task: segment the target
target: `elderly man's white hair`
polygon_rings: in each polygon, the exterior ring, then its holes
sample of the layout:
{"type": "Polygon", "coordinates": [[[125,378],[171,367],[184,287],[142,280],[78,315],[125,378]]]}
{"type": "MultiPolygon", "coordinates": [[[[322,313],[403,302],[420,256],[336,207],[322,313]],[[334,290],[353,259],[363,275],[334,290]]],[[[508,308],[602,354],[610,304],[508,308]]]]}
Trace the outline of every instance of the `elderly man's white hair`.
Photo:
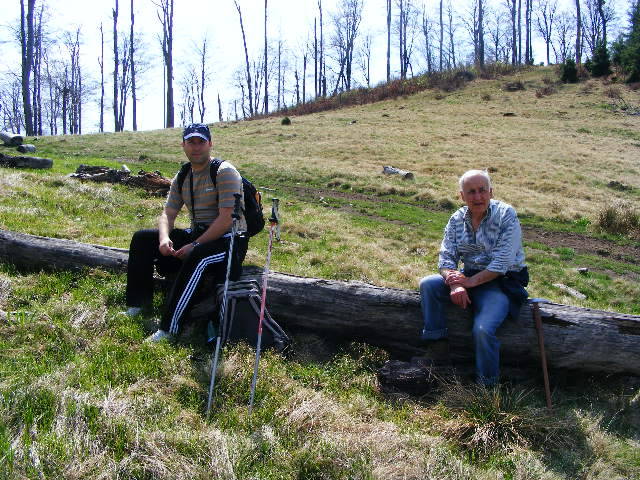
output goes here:
{"type": "Polygon", "coordinates": [[[491,180],[489,174],[486,170],[481,170],[473,169],[465,172],[459,179],[459,185],[460,191],[463,191],[464,184],[468,179],[473,177],[480,176],[485,178],[490,189],[492,188],[491,184],[491,180]]]}

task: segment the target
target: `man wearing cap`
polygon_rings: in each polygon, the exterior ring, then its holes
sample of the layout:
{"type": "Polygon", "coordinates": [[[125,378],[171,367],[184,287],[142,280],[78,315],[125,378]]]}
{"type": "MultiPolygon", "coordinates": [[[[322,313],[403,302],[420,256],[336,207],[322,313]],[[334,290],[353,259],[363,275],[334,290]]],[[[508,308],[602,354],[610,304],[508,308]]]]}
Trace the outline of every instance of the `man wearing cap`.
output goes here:
{"type": "Polygon", "coordinates": [[[438,267],[440,273],[423,278],[420,283],[421,304],[424,326],[421,338],[426,341],[428,350],[427,356],[436,362],[448,359],[448,334],[444,312],[445,303],[450,302],[464,309],[471,308],[473,315],[473,336],[476,364],[476,376],[478,383],[490,386],[497,383],[499,375],[499,355],[500,343],[495,333],[507,316],[517,317],[520,306],[527,298],[528,271],[524,261],[520,224],[515,209],[503,202],[492,199],[493,194],[490,177],[486,171],[469,170],[459,178],[460,197],[466,204],[452,215],[446,227],[440,249],[438,267]],[[463,262],[463,269],[458,271],[458,263],[463,262]]]}
{"type": "MultiPolygon", "coordinates": [[[[158,218],[158,228],[138,231],[133,236],[129,252],[126,298],[128,316],[136,315],[151,304],[153,297],[153,270],[154,264],[161,274],[178,273],[165,303],[165,309],[161,319],[159,329],[146,340],[155,342],[178,334],[182,326],[184,315],[190,305],[195,290],[205,272],[213,274],[216,281],[224,281],[226,270],[235,194],[242,194],[242,178],[234,166],[224,160],[218,168],[215,185],[211,178],[210,165],[213,160],[210,155],[212,146],[210,130],[206,124],[195,123],[186,127],[183,132],[182,148],[190,164],[190,168],[180,187],[177,174],[172,181],[169,193],[162,212],[158,218]],[[183,229],[174,228],[174,222],[184,204],[191,215],[191,228],[183,229]]],[[[242,213],[238,226],[239,235],[235,240],[230,276],[232,280],[239,277],[249,241],[243,233],[247,227],[242,213]]]]}

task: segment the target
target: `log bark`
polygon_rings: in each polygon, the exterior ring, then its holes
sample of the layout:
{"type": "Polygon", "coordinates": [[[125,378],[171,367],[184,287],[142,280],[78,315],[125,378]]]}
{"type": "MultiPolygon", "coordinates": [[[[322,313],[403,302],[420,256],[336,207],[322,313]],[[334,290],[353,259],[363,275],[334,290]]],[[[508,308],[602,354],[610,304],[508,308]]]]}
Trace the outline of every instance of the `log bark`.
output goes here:
{"type": "Polygon", "coordinates": [[[17,147],[17,151],[21,153],[32,153],[36,152],[36,148],[34,145],[30,144],[22,144],[17,147]]]}
{"type": "Polygon", "coordinates": [[[24,142],[24,138],[22,135],[5,132],[0,132],[0,139],[6,146],[10,146],[12,147],[20,145],[24,142]]]}
{"type": "Polygon", "coordinates": [[[98,267],[114,271],[126,271],[128,256],[128,251],[124,249],[81,243],[70,240],[45,237],[23,234],[0,229],[0,261],[13,264],[21,268],[36,269],[46,269],[75,270],[85,267],[98,267]]]}
{"type": "Polygon", "coordinates": [[[37,157],[23,156],[15,156],[5,155],[0,153],[0,166],[16,168],[23,168],[46,169],[51,168],[54,162],[50,159],[37,157]]]}
{"type": "MultiPolygon", "coordinates": [[[[285,328],[311,331],[333,340],[359,340],[381,347],[402,358],[417,356],[424,352],[418,337],[422,324],[420,312],[419,295],[417,291],[379,287],[359,282],[346,282],[304,277],[272,272],[269,277],[268,301],[270,313],[285,328]]],[[[549,303],[540,305],[549,368],[577,370],[588,372],[640,374],[640,316],[549,303]]],[[[33,268],[50,268],[73,269],[84,267],[97,267],[119,271],[126,270],[127,250],[10,232],[0,229],[0,261],[33,268]]],[[[535,327],[530,306],[524,306],[517,320],[507,319],[499,331],[503,364],[523,368],[539,365],[539,354],[535,327]]],[[[451,355],[454,362],[470,361],[473,357],[471,338],[472,321],[469,313],[451,305],[447,310],[451,355]]],[[[255,267],[245,267],[245,277],[260,280],[262,270],[255,267]]]]}
{"type": "Polygon", "coordinates": [[[411,172],[399,169],[395,167],[391,166],[383,166],[383,170],[382,173],[388,175],[399,175],[405,180],[413,180],[415,175],[411,172]]]}

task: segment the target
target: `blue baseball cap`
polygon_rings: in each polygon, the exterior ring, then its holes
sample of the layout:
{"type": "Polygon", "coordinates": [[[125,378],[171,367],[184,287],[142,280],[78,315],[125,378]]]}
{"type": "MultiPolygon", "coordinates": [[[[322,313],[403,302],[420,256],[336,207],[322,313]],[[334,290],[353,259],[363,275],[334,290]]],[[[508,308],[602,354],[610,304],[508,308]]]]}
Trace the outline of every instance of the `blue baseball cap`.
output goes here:
{"type": "Polygon", "coordinates": [[[187,126],[186,126],[183,132],[183,141],[193,137],[199,137],[207,141],[211,141],[211,134],[208,125],[201,123],[193,123],[187,126]]]}

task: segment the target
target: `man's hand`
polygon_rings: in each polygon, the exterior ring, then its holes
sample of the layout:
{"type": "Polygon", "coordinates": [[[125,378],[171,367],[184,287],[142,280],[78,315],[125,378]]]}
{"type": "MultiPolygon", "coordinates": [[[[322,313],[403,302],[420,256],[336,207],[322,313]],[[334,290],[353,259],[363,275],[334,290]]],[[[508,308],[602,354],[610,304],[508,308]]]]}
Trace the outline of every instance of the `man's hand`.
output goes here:
{"type": "Polygon", "coordinates": [[[182,260],[186,259],[191,253],[192,251],[195,247],[190,243],[181,248],[177,251],[174,252],[174,256],[182,260]]]}
{"type": "Polygon", "coordinates": [[[464,275],[463,273],[456,270],[449,270],[446,276],[445,280],[445,284],[450,287],[452,287],[455,285],[461,285],[467,288],[471,287],[467,285],[469,278],[464,275]]]}
{"type": "Polygon", "coordinates": [[[461,285],[453,285],[451,287],[450,298],[452,302],[456,305],[460,306],[461,308],[465,309],[471,304],[471,300],[468,295],[466,288],[461,285]]]}
{"type": "Polygon", "coordinates": [[[160,253],[164,256],[175,256],[176,252],[173,248],[173,243],[170,238],[167,238],[167,239],[160,242],[159,249],[160,253]]]}

